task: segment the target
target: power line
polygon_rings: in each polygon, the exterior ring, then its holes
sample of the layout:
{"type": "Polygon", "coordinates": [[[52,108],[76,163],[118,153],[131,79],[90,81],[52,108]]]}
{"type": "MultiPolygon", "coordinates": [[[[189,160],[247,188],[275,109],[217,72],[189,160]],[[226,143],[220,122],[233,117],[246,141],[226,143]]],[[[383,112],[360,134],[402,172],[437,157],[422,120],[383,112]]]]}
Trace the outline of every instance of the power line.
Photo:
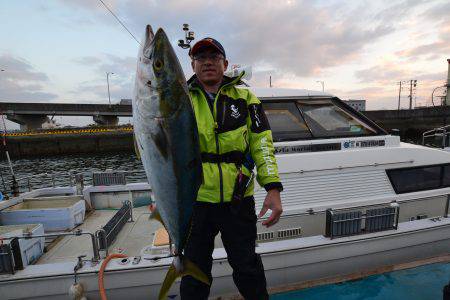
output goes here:
{"type": "Polygon", "coordinates": [[[109,7],[101,0],[99,0],[103,5],[115,18],[123,27],[134,39],[140,46],[141,44],[138,40],[131,32],[123,23],[109,7]]]}

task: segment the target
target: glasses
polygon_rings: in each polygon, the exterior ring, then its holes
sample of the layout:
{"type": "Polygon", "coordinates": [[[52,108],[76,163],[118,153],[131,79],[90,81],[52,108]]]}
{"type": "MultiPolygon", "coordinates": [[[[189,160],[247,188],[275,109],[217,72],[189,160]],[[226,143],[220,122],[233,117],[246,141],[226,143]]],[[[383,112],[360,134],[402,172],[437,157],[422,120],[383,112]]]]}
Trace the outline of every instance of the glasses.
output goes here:
{"type": "Polygon", "coordinates": [[[220,60],[224,58],[223,55],[217,53],[215,54],[201,54],[196,56],[195,55],[193,59],[201,63],[203,63],[209,60],[215,63],[219,62],[220,60]]]}

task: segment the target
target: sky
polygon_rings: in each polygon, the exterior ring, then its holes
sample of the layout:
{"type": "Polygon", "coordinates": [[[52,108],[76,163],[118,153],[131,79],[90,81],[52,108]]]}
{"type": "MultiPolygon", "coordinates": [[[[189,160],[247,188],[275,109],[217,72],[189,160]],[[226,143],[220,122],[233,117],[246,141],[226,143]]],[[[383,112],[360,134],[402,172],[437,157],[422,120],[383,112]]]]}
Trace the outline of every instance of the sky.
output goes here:
{"type": "MultiPolygon", "coordinates": [[[[431,94],[434,88],[445,85],[450,54],[450,0],[393,0],[367,1],[363,0],[273,1],[255,0],[239,1],[185,0],[181,1],[137,0],[103,0],[140,41],[147,23],[155,29],[162,27],[170,38],[187,77],[193,75],[187,51],[177,47],[177,41],[185,36],[181,24],[188,23],[197,40],[207,36],[217,38],[225,48],[230,65],[252,66],[253,76],[248,82],[250,87],[268,87],[270,75],[273,87],[321,90],[323,80],[325,91],[343,99],[365,99],[369,110],[398,108],[399,81],[418,80],[412,101],[418,106],[431,105],[431,94]]],[[[0,101],[78,103],[108,103],[106,72],[112,72],[110,79],[111,102],[115,103],[132,96],[138,44],[104,7],[99,0],[0,0],[0,80],[0,101]]],[[[409,82],[401,92],[401,107],[408,107],[409,82]]],[[[89,118],[60,118],[62,123],[92,123],[89,118]]],[[[436,95],[442,94],[444,89],[437,89],[436,95]]]]}

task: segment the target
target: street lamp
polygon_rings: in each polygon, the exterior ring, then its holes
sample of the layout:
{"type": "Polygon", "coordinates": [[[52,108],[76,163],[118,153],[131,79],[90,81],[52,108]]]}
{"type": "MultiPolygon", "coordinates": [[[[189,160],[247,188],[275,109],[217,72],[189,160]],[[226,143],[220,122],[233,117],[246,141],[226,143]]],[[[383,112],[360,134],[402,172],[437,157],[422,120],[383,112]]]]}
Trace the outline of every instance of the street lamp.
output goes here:
{"type": "Polygon", "coordinates": [[[324,81],[316,81],[316,82],[321,84],[322,86],[322,92],[324,92],[324,81]]]}
{"type": "Polygon", "coordinates": [[[114,75],[114,73],[112,72],[106,72],[107,83],[108,95],[109,102],[109,106],[111,106],[110,92],[109,83],[109,77],[110,75],[114,75]]]}

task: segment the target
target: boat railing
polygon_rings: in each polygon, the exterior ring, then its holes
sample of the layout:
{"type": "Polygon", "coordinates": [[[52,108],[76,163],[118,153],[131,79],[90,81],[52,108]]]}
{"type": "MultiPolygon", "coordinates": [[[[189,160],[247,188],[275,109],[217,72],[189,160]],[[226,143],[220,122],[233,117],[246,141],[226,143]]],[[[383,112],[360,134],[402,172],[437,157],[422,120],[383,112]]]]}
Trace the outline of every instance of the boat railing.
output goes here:
{"type": "Polygon", "coordinates": [[[109,255],[108,254],[108,247],[111,246],[121,230],[128,221],[133,222],[132,205],[131,201],[124,201],[122,206],[108,222],[105,226],[95,232],[95,236],[98,241],[98,247],[100,251],[104,252],[105,256],[109,255]]]}
{"type": "Polygon", "coordinates": [[[3,266],[7,265],[7,270],[0,269],[1,273],[8,272],[12,274],[17,270],[23,269],[23,265],[21,263],[19,244],[17,241],[21,239],[46,238],[55,238],[67,236],[73,236],[77,237],[81,236],[86,235],[90,236],[92,247],[93,255],[91,259],[92,263],[98,263],[100,259],[100,255],[98,246],[98,242],[94,234],[90,232],[79,229],[72,232],[59,232],[39,234],[35,234],[24,232],[22,235],[5,238],[3,239],[12,241],[6,244],[2,244],[2,246],[0,254],[0,258],[3,266]]]}
{"type": "Polygon", "coordinates": [[[446,125],[446,126],[436,128],[427,131],[422,134],[422,145],[427,146],[433,146],[441,148],[445,148],[449,143],[448,141],[449,141],[448,137],[450,136],[450,125],[446,125]],[[431,138],[435,139],[431,141],[428,140],[431,138]]]}
{"type": "Polygon", "coordinates": [[[378,208],[368,209],[364,212],[361,210],[337,209],[326,209],[326,225],[325,236],[331,239],[341,237],[388,230],[395,229],[395,231],[398,227],[399,214],[400,208],[397,202],[392,202],[387,206],[378,208]]]}
{"type": "MultiPolygon", "coordinates": [[[[99,185],[94,182],[96,174],[102,173],[112,176],[108,174],[120,174],[123,179],[124,180],[119,183],[124,184],[142,181],[145,181],[146,177],[144,170],[124,170],[112,171],[110,170],[104,171],[92,170],[94,171],[76,172],[65,172],[43,173],[20,177],[16,178],[17,183],[19,188],[19,192],[24,192],[31,191],[38,188],[52,188],[66,186],[72,187],[77,185],[76,179],[76,175],[82,174],[82,185],[99,185]]],[[[1,182],[2,193],[5,195],[9,195],[13,193],[13,185],[12,178],[4,178],[2,175],[1,182]]],[[[108,184],[106,180],[104,184],[108,184]]]]}

